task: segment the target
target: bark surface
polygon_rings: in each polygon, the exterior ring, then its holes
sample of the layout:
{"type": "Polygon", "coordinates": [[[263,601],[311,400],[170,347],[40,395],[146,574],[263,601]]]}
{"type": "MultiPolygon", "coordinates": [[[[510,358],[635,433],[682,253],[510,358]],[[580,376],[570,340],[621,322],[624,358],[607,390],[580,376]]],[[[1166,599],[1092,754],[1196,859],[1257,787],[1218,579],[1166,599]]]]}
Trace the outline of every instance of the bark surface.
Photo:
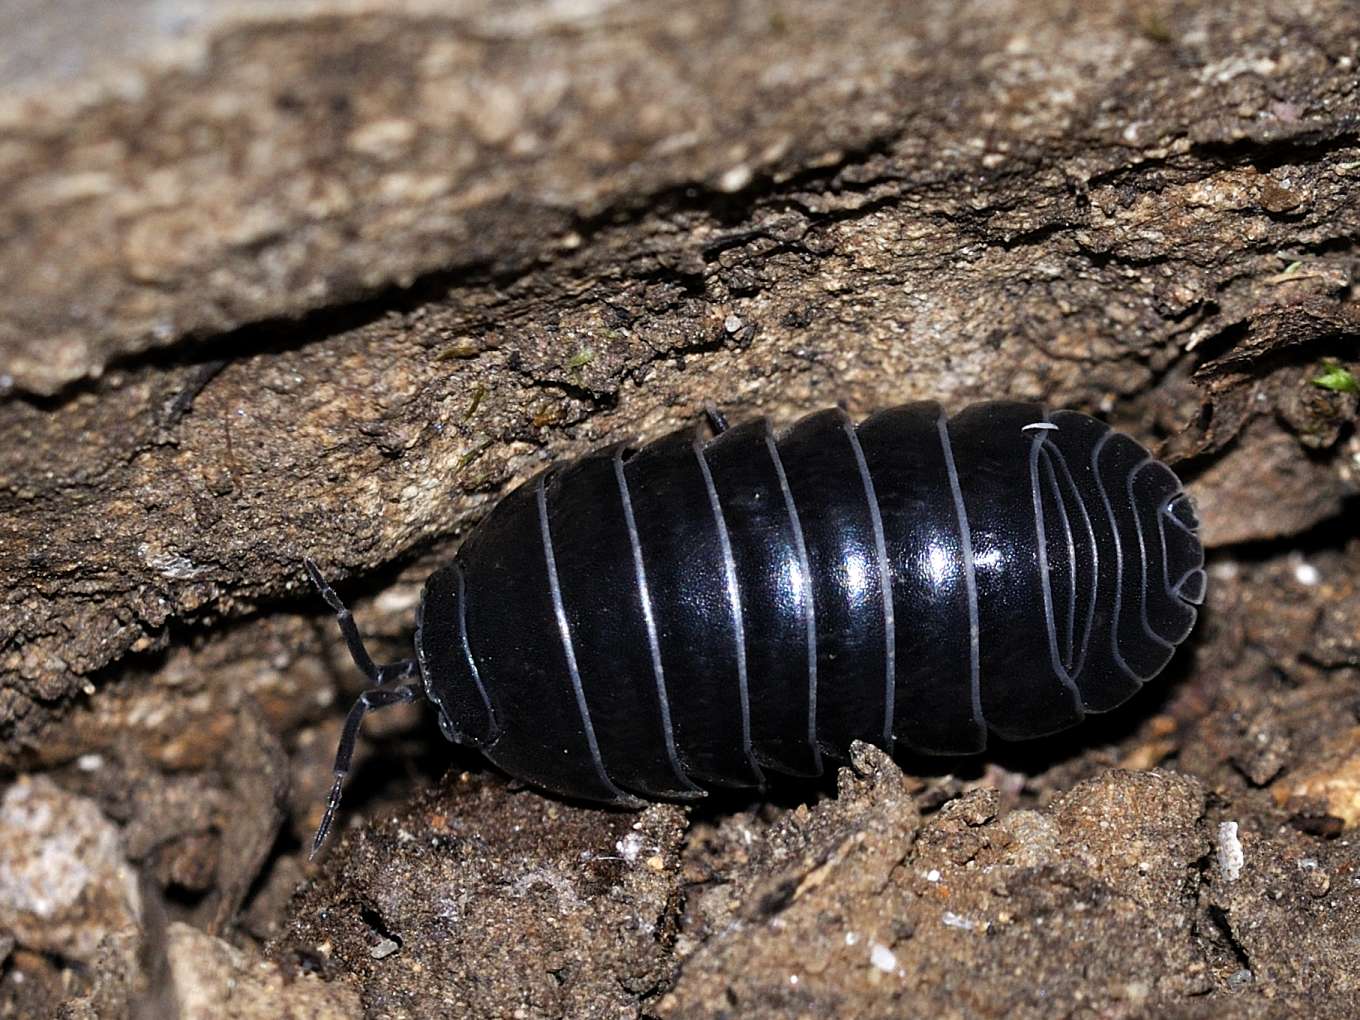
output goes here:
{"type": "MultiPolygon", "coordinates": [[[[1108,3],[814,3],[317,2],[298,7],[132,3],[91,15],[75,1],[0,16],[44,60],[0,58],[0,648],[0,759],[11,773],[50,773],[82,819],[88,797],[111,819],[161,921],[145,938],[109,938],[67,1014],[110,1015],[189,980],[210,1002],[213,976],[173,977],[195,929],[237,939],[237,948],[346,982],[304,992],[382,1015],[424,1015],[438,1001],[497,1015],[701,1015],[892,1011],[932,994],[964,1016],[1035,1015],[1054,1001],[1193,1013],[1197,1003],[1269,1015],[1269,995],[1329,998],[1344,985],[1360,857],[1326,837],[1360,822],[1350,709],[1360,692],[1353,525],[1360,456],[1355,430],[1360,242],[1360,8],[1343,0],[1108,3]],[[735,419],[762,412],[782,421],[844,399],[854,414],[913,398],[963,403],[1000,396],[1097,412],[1175,461],[1199,502],[1215,564],[1204,635],[1129,718],[951,780],[940,764],[858,760],[842,802],[737,816],[764,850],[743,854],[731,820],[665,808],[630,817],[555,806],[489,775],[412,801],[410,772],[437,777],[457,757],[413,708],[372,720],[349,812],[402,804],[398,818],[342,845],[287,914],[325,786],[340,712],[359,684],[299,565],[310,554],[342,585],[382,655],[405,657],[419,584],[498,495],[551,459],[679,425],[712,399],[735,419]],[[1265,869],[1236,885],[1204,864],[1231,819],[1285,879],[1328,886],[1283,906],[1265,869]],[[386,964],[481,905],[487,925],[453,963],[432,949],[420,983],[386,964]],[[944,921],[922,912],[943,874],[976,861],[1002,876],[944,921]],[[849,919],[819,978],[784,972],[837,903],[849,919]],[[1254,910],[1284,931],[1312,917],[1316,957],[1282,957],[1243,922],[1254,910]],[[450,883],[451,860],[477,859],[455,906],[419,908],[414,893],[450,883]],[[1072,978],[1091,922],[1108,938],[1098,978],[1072,978]],[[935,936],[1004,929],[1017,941],[963,953],[935,936]],[[128,953],[160,959],[161,985],[118,982],[128,953]],[[1147,784],[1166,814],[1107,825],[1147,784]],[[516,932],[513,920],[547,896],[562,925],[516,932]],[[1119,840],[1156,849],[1135,888],[1119,840]],[[1184,775],[1142,780],[1100,769],[1170,765],[1184,775]],[[507,939],[527,947],[515,968],[491,962],[507,939]],[[755,937],[789,911],[784,942],[755,937]]],[[[0,989],[10,1005],[66,982],[61,946],[19,939],[0,989]]]]}

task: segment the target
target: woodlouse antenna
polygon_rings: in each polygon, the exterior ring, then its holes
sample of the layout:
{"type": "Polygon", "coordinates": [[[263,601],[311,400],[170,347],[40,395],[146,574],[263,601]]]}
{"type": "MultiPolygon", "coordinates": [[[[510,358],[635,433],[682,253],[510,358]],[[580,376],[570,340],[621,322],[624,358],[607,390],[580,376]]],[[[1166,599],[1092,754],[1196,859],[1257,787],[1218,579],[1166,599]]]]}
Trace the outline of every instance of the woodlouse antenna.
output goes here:
{"type": "Polygon", "coordinates": [[[309,857],[314,858],[324,841],[341,801],[344,781],[350,770],[354,749],[363,718],[368,711],[418,700],[424,692],[419,683],[403,683],[418,672],[417,660],[409,659],[378,666],[367,650],[352,614],[321,574],[315,562],[306,557],[304,565],[311,580],[335,614],[352,659],[373,686],[361,694],[346,717],[334,764],[335,781],[326,802],[326,807],[315,837],[309,857]]]}

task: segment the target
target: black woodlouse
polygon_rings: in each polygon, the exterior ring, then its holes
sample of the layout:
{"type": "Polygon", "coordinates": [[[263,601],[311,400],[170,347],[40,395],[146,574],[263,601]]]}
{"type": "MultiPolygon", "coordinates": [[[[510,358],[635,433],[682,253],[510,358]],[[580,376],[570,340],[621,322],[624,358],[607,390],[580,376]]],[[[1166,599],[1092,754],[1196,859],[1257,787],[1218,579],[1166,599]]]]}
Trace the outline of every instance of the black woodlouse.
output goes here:
{"type": "Polygon", "coordinates": [[[935,754],[978,753],[990,730],[1007,739],[1040,738],[1119,705],[1163,668],[1192,627],[1207,583],[1194,508],[1173,472],[1133,440],[1087,415],[998,400],[972,405],[950,419],[931,401],[876,412],[857,425],[839,408],[811,414],[777,436],[765,418],[731,427],[712,413],[715,437],[704,440],[698,423],[642,445],[619,443],[548,468],[507,495],[423,587],[412,660],[376,667],[346,609],[309,559],[306,568],[340,621],[353,660],[374,683],[349,713],[337,753],[336,780],[314,846],[319,847],[334,816],[362,717],[368,709],[428,696],[448,740],[476,746],[503,771],[559,794],[617,804],[702,795],[706,786],[760,786],[766,769],[809,777],[823,772],[823,755],[842,756],[854,739],[935,754]]]}

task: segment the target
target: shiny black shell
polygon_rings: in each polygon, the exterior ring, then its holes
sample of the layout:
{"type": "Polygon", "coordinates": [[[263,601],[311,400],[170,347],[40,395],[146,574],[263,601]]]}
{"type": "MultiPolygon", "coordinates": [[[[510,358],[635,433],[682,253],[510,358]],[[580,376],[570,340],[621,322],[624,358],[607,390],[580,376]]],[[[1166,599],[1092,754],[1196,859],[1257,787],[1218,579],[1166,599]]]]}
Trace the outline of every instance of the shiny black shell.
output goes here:
{"type": "Polygon", "coordinates": [[[760,786],[769,771],[816,776],[855,739],[939,755],[979,752],[991,731],[1008,739],[1040,738],[1121,704],[1163,668],[1193,627],[1206,582],[1194,508],[1175,475],[1132,439],[1083,414],[1017,402],[980,402],[948,418],[934,402],[881,410],[857,425],[839,408],[811,414],[777,435],[765,418],[740,424],[706,440],[699,424],[642,445],[619,444],[549,468],[505,497],[425,586],[416,636],[418,666],[446,737],[477,747],[506,772],[561,794],[609,802],[699,795],[709,786],[760,786]]]}

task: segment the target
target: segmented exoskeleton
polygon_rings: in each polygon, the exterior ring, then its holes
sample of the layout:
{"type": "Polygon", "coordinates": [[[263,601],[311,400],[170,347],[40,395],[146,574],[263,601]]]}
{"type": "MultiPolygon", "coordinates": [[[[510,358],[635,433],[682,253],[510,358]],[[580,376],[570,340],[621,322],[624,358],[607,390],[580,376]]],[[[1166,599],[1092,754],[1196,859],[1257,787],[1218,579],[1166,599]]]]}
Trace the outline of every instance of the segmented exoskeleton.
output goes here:
{"type": "Polygon", "coordinates": [[[428,696],[448,739],[477,747],[504,771],[560,794],[625,805],[656,797],[693,798],[713,786],[761,786],[768,771],[815,776],[856,739],[933,754],[981,752],[991,731],[1011,740],[1044,736],[1119,705],[1162,669],[1193,626],[1206,582],[1194,508],[1175,475],[1132,439],[1081,413],[1000,401],[976,404],[948,418],[936,403],[913,403],[875,413],[857,425],[839,408],[815,413],[777,434],[763,418],[705,435],[698,424],[642,445],[620,443],[544,470],[505,497],[424,587],[412,662],[374,667],[344,607],[309,562],[313,578],[339,613],[355,659],[378,685],[354,706],[337,761],[337,783],[318,846],[336,804],[359,722],[366,708],[428,696]]]}

